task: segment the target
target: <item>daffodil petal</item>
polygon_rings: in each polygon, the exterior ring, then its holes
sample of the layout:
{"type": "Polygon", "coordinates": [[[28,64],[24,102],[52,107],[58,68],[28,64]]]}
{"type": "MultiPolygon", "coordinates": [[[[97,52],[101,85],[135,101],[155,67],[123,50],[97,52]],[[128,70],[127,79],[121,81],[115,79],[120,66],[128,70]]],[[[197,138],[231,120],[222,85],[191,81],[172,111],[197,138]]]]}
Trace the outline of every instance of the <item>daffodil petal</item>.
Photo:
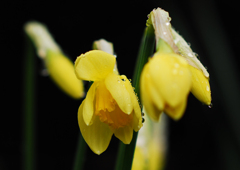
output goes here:
{"type": "Polygon", "coordinates": [[[192,86],[191,91],[194,96],[200,101],[205,104],[210,105],[211,103],[211,93],[209,81],[207,77],[205,77],[202,71],[195,68],[191,66],[190,65],[190,70],[192,74],[192,86]]]}
{"type": "Polygon", "coordinates": [[[124,82],[122,81],[120,76],[113,73],[111,73],[106,77],[105,82],[106,87],[109,91],[114,99],[117,103],[119,107],[123,112],[127,114],[131,114],[131,113],[133,109],[133,105],[131,101],[130,95],[127,90],[124,82]]]}
{"type": "Polygon", "coordinates": [[[135,132],[136,130],[136,132],[142,127],[142,123],[141,108],[140,108],[138,100],[136,95],[130,82],[125,75],[121,75],[123,76],[120,76],[123,81],[124,79],[124,83],[128,92],[130,96],[133,107],[133,126],[135,132]]]}
{"type": "Polygon", "coordinates": [[[163,152],[164,149],[160,147],[164,147],[162,143],[157,140],[151,140],[148,145],[149,147],[149,155],[151,155],[149,159],[149,169],[154,170],[156,170],[163,169],[164,163],[165,154],[163,152]]]}
{"type": "Polygon", "coordinates": [[[132,166],[132,170],[144,170],[148,167],[146,167],[146,161],[145,163],[146,158],[145,158],[146,156],[145,152],[143,151],[146,151],[142,147],[136,146],[134,154],[133,162],[132,166]]]}
{"type": "Polygon", "coordinates": [[[47,54],[46,60],[46,66],[50,76],[62,90],[72,97],[78,99],[82,97],[83,97],[84,93],[83,86],[83,82],[77,78],[74,72],[74,67],[72,62],[66,57],[59,53],[57,53],[49,51],[47,54]]]}
{"type": "Polygon", "coordinates": [[[151,97],[153,102],[158,109],[159,110],[163,110],[164,106],[164,101],[161,96],[161,92],[159,92],[159,88],[154,85],[155,84],[151,82],[153,81],[149,78],[151,77],[146,77],[146,80],[145,80],[148,84],[149,89],[148,87],[149,94],[151,97]]]}
{"type": "Polygon", "coordinates": [[[158,121],[159,119],[160,113],[161,115],[162,110],[159,110],[155,105],[152,100],[152,98],[149,91],[151,87],[150,87],[148,83],[149,83],[149,72],[148,74],[149,67],[149,63],[147,63],[144,67],[142,72],[141,75],[140,82],[141,100],[143,104],[144,108],[147,113],[154,121],[158,121]]]}
{"type": "Polygon", "coordinates": [[[112,132],[107,124],[103,123],[100,121],[98,116],[94,116],[92,125],[88,126],[85,123],[83,119],[83,106],[85,103],[85,99],[80,106],[78,112],[78,121],[80,129],[81,132],[84,139],[90,148],[93,152],[99,155],[100,154],[106,150],[110,142],[113,132],[112,132]]]}
{"type": "Polygon", "coordinates": [[[149,74],[150,72],[151,79],[152,81],[158,89],[162,97],[166,103],[173,107],[177,106],[180,102],[181,103],[184,98],[189,94],[191,86],[191,74],[189,68],[189,66],[186,60],[180,56],[176,54],[156,54],[150,61],[149,74]]]}
{"type": "Polygon", "coordinates": [[[114,135],[125,144],[130,144],[131,140],[132,140],[133,132],[133,128],[129,126],[124,126],[126,127],[119,128],[114,130],[114,135]]]}
{"type": "Polygon", "coordinates": [[[84,80],[95,81],[99,81],[105,78],[109,73],[113,72],[114,66],[116,62],[116,58],[112,55],[103,51],[99,50],[93,50],[81,55],[76,59],[75,64],[75,72],[78,78],[84,80]]]}
{"type": "Polygon", "coordinates": [[[181,103],[176,107],[174,107],[166,106],[164,110],[167,114],[169,116],[173,119],[175,120],[179,120],[183,115],[185,111],[187,103],[187,97],[186,99],[181,102],[183,103],[181,103]]]}
{"type": "Polygon", "coordinates": [[[87,93],[83,107],[83,119],[85,123],[87,126],[92,124],[92,119],[94,112],[94,103],[95,93],[97,84],[95,81],[91,86],[87,93]]]}

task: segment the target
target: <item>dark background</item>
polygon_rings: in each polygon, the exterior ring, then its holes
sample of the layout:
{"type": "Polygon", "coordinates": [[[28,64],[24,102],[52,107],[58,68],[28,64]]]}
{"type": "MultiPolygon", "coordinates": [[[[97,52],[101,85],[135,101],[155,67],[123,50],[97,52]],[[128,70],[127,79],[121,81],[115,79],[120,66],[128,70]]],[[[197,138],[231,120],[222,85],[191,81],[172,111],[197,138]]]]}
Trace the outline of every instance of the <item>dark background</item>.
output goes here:
{"type": "MultiPolygon", "coordinates": [[[[176,122],[169,119],[169,134],[168,138],[169,146],[166,164],[166,170],[178,170],[187,169],[200,170],[204,169],[233,170],[240,170],[240,115],[238,109],[240,100],[239,81],[239,59],[238,55],[239,47],[239,15],[236,1],[230,0],[226,1],[220,0],[181,0],[145,1],[141,0],[125,1],[56,1],[1,1],[0,12],[1,26],[0,24],[1,74],[2,99],[0,139],[0,170],[21,169],[22,149],[22,129],[23,125],[22,116],[22,107],[24,94],[23,87],[24,52],[24,38],[23,25],[28,21],[35,20],[46,24],[56,41],[73,62],[81,53],[91,50],[93,41],[103,38],[114,43],[115,51],[118,57],[118,67],[121,74],[124,74],[131,79],[140,42],[148,15],[153,8],[160,7],[168,11],[172,19],[172,26],[190,43],[192,48],[209,71],[213,105],[211,109],[201,103],[190,94],[188,101],[188,106],[184,116],[180,121],[176,122]]],[[[77,123],[77,109],[81,102],[71,99],[58,89],[49,77],[45,77],[40,74],[43,67],[40,59],[36,57],[35,81],[36,95],[35,120],[36,136],[37,169],[71,169],[76,148],[79,131],[77,123]]],[[[85,163],[85,169],[113,169],[117,151],[118,141],[114,136],[109,147],[101,156],[94,155],[88,148],[85,163]]]]}

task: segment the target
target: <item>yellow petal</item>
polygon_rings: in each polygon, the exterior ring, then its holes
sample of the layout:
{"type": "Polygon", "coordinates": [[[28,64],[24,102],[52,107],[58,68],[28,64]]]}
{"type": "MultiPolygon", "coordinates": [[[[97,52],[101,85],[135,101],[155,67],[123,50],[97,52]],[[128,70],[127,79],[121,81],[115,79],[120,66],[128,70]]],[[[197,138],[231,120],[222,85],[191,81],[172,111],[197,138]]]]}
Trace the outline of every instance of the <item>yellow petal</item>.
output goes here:
{"type": "Polygon", "coordinates": [[[78,99],[84,96],[84,91],[83,82],[77,78],[74,72],[74,67],[72,62],[66,57],[59,53],[48,51],[46,59],[46,66],[49,73],[51,77],[61,89],[65,92],[70,96],[77,99],[78,99]]]}
{"type": "Polygon", "coordinates": [[[149,72],[152,81],[155,86],[158,87],[158,90],[166,103],[173,107],[177,106],[189,94],[191,86],[191,74],[189,70],[189,66],[186,60],[180,57],[179,55],[175,54],[156,54],[150,61],[149,72]]]}
{"type": "Polygon", "coordinates": [[[92,119],[94,112],[94,106],[95,108],[94,104],[95,94],[97,83],[98,82],[94,82],[91,86],[88,92],[87,93],[83,107],[83,119],[86,125],[88,125],[92,124],[92,119]]]}
{"type": "Polygon", "coordinates": [[[145,167],[146,165],[145,158],[146,154],[144,152],[143,148],[138,146],[137,145],[134,153],[134,155],[132,169],[133,170],[143,170],[147,167],[145,167]]]}
{"type": "Polygon", "coordinates": [[[114,67],[116,60],[116,58],[112,55],[103,51],[97,50],[93,50],[81,55],[76,59],[75,64],[75,72],[78,78],[84,80],[95,81],[99,81],[105,78],[109,73],[113,72],[114,67]]]}
{"type": "Polygon", "coordinates": [[[131,84],[127,78],[126,76],[122,75],[121,74],[121,79],[125,81],[122,83],[124,83],[127,90],[130,96],[133,107],[133,127],[136,132],[142,127],[142,123],[141,108],[140,108],[138,100],[136,95],[131,84]]]}
{"type": "Polygon", "coordinates": [[[148,150],[149,154],[149,169],[154,170],[158,170],[163,169],[164,165],[164,160],[165,156],[163,152],[164,149],[160,147],[162,146],[162,147],[163,147],[160,142],[156,140],[151,140],[148,145],[149,145],[149,152],[148,150]]]}
{"type": "Polygon", "coordinates": [[[83,119],[83,106],[85,102],[85,99],[80,106],[78,112],[78,121],[80,129],[80,130],[84,139],[90,148],[93,152],[99,155],[100,154],[106,150],[109,144],[113,133],[110,129],[107,124],[103,123],[99,120],[98,116],[94,116],[93,119],[93,124],[89,126],[86,125],[83,119]]]}
{"type": "Polygon", "coordinates": [[[162,111],[163,110],[159,110],[158,107],[163,107],[161,103],[160,106],[156,107],[153,101],[152,97],[150,93],[150,88],[154,88],[149,85],[149,81],[150,77],[148,72],[149,70],[149,63],[147,63],[144,67],[142,72],[141,75],[140,82],[141,100],[143,104],[144,108],[149,116],[154,120],[157,121],[159,120],[159,117],[162,111]]]}
{"type": "Polygon", "coordinates": [[[203,72],[191,66],[190,65],[190,70],[192,74],[192,87],[191,91],[194,96],[200,101],[205,104],[210,105],[211,103],[211,93],[210,86],[208,78],[204,76],[203,72]]]}
{"type": "Polygon", "coordinates": [[[124,126],[126,127],[119,128],[114,130],[114,135],[125,144],[130,144],[131,140],[132,140],[133,132],[133,128],[129,126],[124,126]]]}
{"type": "Polygon", "coordinates": [[[133,107],[130,96],[127,90],[124,82],[122,81],[120,76],[113,73],[111,73],[106,77],[105,82],[106,87],[109,91],[114,99],[117,103],[119,107],[123,112],[127,114],[131,114],[133,107]]]}
{"type": "Polygon", "coordinates": [[[183,115],[185,111],[187,103],[187,98],[185,98],[179,105],[175,107],[167,106],[165,107],[164,112],[166,112],[167,115],[171,117],[171,118],[175,120],[179,120],[183,115]]]}

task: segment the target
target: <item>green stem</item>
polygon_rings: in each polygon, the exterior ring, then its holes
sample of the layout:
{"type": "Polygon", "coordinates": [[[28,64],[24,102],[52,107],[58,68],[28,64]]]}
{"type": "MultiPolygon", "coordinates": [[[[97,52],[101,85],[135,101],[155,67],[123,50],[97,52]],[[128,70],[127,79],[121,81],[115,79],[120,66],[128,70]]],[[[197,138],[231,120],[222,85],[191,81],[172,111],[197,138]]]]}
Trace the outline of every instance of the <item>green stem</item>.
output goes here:
{"type": "Polygon", "coordinates": [[[35,78],[34,80],[35,74],[34,76],[35,71],[34,66],[35,68],[35,57],[34,48],[29,38],[26,35],[25,42],[26,40],[25,47],[25,51],[24,72],[24,83],[23,88],[24,95],[23,93],[24,98],[23,113],[23,141],[22,145],[23,153],[22,165],[24,170],[35,170],[35,118],[34,111],[35,105],[34,94],[35,96],[34,90],[35,92],[35,78]]]}
{"type": "MultiPolygon", "coordinates": [[[[149,57],[153,54],[155,42],[155,38],[154,31],[152,26],[148,26],[150,27],[146,27],[141,44],[137,60],[133,78],[133,82],[132,84],[134,88],[135,86],[135,91],[137,94],[139,99],[140,99],[140,95],[139,97],[140,91],[139,84],[141,72],[145,64],[148,60],[148,56],[149,57]]],[[[132,166],[132,163],[135,149],[138,132],[134,132],[133,134],[133,138],[130,144],[126,145],[121,142],[120,141],[119,148],[115,170],[131,170],[132,166]]]]}
{"type": "Polygon", "coordinates": [[[83,169],[84,159],[85,159],[86,147],[87,146],[85,141],[82,136],[81,133],[79,135],[78,144],[76,152],[74,165],[73,170],[79,170],[83,169]]]}
{"type": "MultiPolygon", "coordinates": [[[[83,168],[85,158],[86,154],[86,151],[87,145],[82,135],[81,134],[80,132],[77,145],[77,149],[76,151],[74,163],[73,170],[82,170],[83,168]]],[[[88,87],[86,90],[88,91],[88,90],[91,86],[93,82],[89,82],[88,87]]]]}

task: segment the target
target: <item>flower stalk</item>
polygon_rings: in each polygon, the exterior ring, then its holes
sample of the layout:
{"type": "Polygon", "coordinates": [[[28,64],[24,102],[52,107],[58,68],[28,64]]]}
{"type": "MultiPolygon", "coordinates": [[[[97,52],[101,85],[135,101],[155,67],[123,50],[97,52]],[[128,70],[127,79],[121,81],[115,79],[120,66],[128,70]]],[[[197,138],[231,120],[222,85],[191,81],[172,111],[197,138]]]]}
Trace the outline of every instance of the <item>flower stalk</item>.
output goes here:
{"type": "Polygon", "coordinates": [[[35,88],[35,74],[34,76],[35,71],[34,66],[35,68],[35,61],[34,48],[30,40],[26,35],[25,37],[25,49],[24,76],[24,87],[23,91],[24,93],[23,97],[24,95],[23,120],[23,144],[22,148],[23,153],[22,160],[23,170],[33,170],[36,168],[35,163],[36,165],[35,140],[35,88]]]}
{"type": "MultiPolygon", "coordinates": [[[[141,72],[145,63],[147,62],[149,56],[153,54],[155,42],[155,39],[153,27],[150,25],[145,28],[144,33],[140,46],[138,56],[136,63],[133,79],[133,83],[132,84],[134,88],[135,86],[135,91],[138,96],[139,99],[140,99],[139,93],[140,91],[139,83],[140,79],[141,72]]],[[[138,132],[134,132],[132,140],[130,144],[129,145],[125,145],[121,142],[120,141],[119,147],[115,169],[116,170],[131,170],[132,166],[133,159],[136,143],[138,132]]],[[[139,100],[139,102],[140,106],[141,104],[141,100],[139,100]]]]}

